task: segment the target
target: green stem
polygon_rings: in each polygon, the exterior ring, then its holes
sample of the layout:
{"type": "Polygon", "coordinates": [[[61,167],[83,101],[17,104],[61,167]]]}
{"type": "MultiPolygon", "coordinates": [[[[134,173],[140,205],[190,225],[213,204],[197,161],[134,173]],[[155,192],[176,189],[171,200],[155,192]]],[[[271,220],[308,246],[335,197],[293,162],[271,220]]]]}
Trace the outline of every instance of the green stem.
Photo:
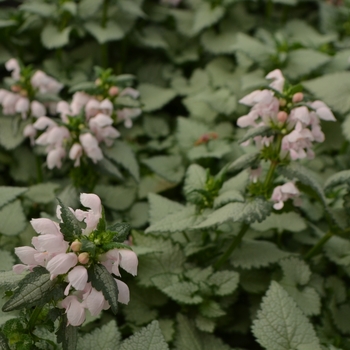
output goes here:
{"type": "Polygon", "coordinates": [[[231,244],[226,251],[221,257],[214,265],[214,269],[219,269],[226,261],[230,256],[235,249],[237,248],[241,241],[244,235],[247,231],[249,227],[249,225],[245,223],[244,223],[241,228],[240,232],[238,234],[233,240],[231,244]]]}
{"type": "Polygon", "coordinates": [[[28,322],[28,330],[31,331],[35,328],[36,324],[36,322],[39,316],[43,309],[44,308],[40,307],[37,306],[32,313],[28,322]]]}
{"type": "Polygon", "coordinates": [[[316,245],[311,248],[307,253],[304,258],[307,260],[311,259],[313,257],[318,254],[324,245],[333,235],[334,234],[330,231],[328,231],[316,244],[316,245]]]}
{"type": "Polygon", "coordinates": [[[264,187],[266,190],[269,186],[273,178],[273,175],[278,163],[276,161],[272,160],[271,161],[270,167],[269,169],[264,182],[264,187]]]}

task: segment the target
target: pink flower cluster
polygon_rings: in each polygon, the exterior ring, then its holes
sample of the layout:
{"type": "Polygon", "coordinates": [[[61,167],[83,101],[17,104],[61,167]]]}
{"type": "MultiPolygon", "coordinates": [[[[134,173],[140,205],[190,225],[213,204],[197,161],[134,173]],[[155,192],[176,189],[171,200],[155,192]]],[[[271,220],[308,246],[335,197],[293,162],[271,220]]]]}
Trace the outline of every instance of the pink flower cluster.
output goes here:
{"type": "Polygon", "coordinates": [[[35,143],[39,145],[46,146],[47,158],[47,165],[49,169],[58,168],[62,167],[62,161],[67,155],[66,149],[69,149],[68,154],[69,158],[74,161],[74,166],[79,166],[81,158],[84,154],[95,163],[103,159],[102,151],[99,144],[104,143],[108,146],[111,146],[116,138],[120,136],[120,132],[112,126],[113,122],[111,115],[113,111],[113,105],[111,101],[107,99],[100,102],[92,97],[82,92],[78,92],[74,94],[71,104],[69,104],[65,101],[62,101],[57,104],[57,112],[60,114],[61,120],[60,124],[45,116],[40,117],[33,125],[36,134],[36,130],[46,130],[36,139],[35,143]],[[84,116],[77,128],[72,134],[69,129],[70,122],[70,118],[78,120],[82,113],[84,116]]]}
{"type": "MultiPolygon", "coordinates": [[[[5,63],[6,69],[11,72],[11,76],[15,83],[11,86],[12,92],[4,89],[0,89],[0,103],[4,115],[13,115],[20,113],[23,119],[27,119],[28,115],[38,118],[46,114],[46,107],[51,107],[48,102],[46,106],[38,101],[34,100],[29,100],[27,91],[22,89],[18,82],[21,80],[21,69],[17,60],[13,58],[5,63]]],[[[30,82],[34,90],[39,92],[42,94],[56,94],[62,89],[63,85],[58,82],[53,78],[38,70],[32,75],[30,82]]]]}
{"type": "Polygon", "coordinates": [[[293,204],[297,206],[301,204],[300,198],[299,197],[300,193],[293,182],[289,182],[277,187],[274,190],[271,199],[276,203],[273,205],[274,209],[279,210],[283,208],[284,206],[284,202],[285,202],[289,199],[293,199],[293,204]]]}
{"type": "MultiPolygon", "coordinates": [[[[90,311],[91,315],[97,316],[101,311],[110,307],[102,292],[96,290],[88,280],[87,268],[92,261],[92,257],[86,252],[81,251],[81,243],[77,240],[73,242],[66,242],[60,230],[59,224],[49,219],[44,218],[40,219],[31,219],[31,225],[39,235],[32,239],[32,247],[27,246],[15,248],[15,253],[24,264],[13,265],[13,270],[17,273],[32,269],[37,266],[43,266],[49,271],[51,280],[63,275],[68,284],[64,293],[65,297],[60,304],[66,311],[69,324],[77,327],[85,321],[86,310],[90,311]]],[[[97,257],[98,263],[103,264],[111,274],[120,277],[119,267],[135,276],[137,272],[138,259],[133,251],[126,249],[112,249],[97,257]]],[[[82,231],[82,235],[86,236],[95,230],[102,215],[102,205],[99,197],[94,194],[81,194],[80,198],[82,205],[90,209],[86,211],[70,209],[78,220],[86,223],[86,227],[82,231]]],[[[125,304],[129,303],[129,290],[126,284],[119,279],[115,278],[119,293],[118,301],[125,304]]],[[[61,221],[60,206],[57,206],[57,216],[61,221]]]]}
{"type": "MultiPolygon", "coordinates": [[[[265,125],[270,126],[274,129],[283,130],[285,135],[282,140],[280,155],[282,159],[289,155],[292,160],[307,158],[311,159],[315,157],[312,148],[312,142],[324,142],[324,135],[320,127],[320,119],[328,121],[334,121],[336,120],[330,109],[321,101],[316,101],[309,103],[303,103],[304,97],[302,93],[295,93],[290,104],[288,106],[286,99],[278,96],[283,95],[283,89],[285,80],[280,70],[276,69],[266,76],[267,79],[274,79],[270,85],[271,89],[258,90],[254,91],[240,100],[241,103],[252,107],[250,111],[247,115],[238,118],[237,123],[241,128],[250,127],[254,128],[265,125]]],[[[259,148],[270,145],[274,140],[273,136],[269,137],[255,136],[254,141],[259,148]]]]}

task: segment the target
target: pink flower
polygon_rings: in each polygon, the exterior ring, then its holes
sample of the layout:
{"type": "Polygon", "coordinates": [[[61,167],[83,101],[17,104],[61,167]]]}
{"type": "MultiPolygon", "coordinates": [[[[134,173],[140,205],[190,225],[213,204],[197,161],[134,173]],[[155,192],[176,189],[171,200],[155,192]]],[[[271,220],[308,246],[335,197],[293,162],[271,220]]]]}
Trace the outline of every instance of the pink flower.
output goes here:
{"type": "Polygon", "coordinates": [[[86,317],[85,313],[85,309],[84,305],[80,302],[76,296],[72,295],[70,295],[63,299],[61,303],[61,306],[66,309],[67,318],[68,320],[68,324],[72,325],[73,326],[79,326],[84,322],[86,317]]]}
{"type": "Polygon", "coordinates": [[[300,194],[299,190],[296,187],[293,182],[289,182],[281,186],[277,186],[274,190],[271,199],[276,203],[273,205],[274,209],[279,210],[283,208],[284,204],[284,202],[291,198],[295,198],[299,196],[300,194]]]}
{"type": "Polygon", "coordinates": [[[282,72],[278,69],[274,69],[276,70],[272,71],[266,75],[266,78],[269,79],[273,79],[273,82],[269,84],[269,86],[280,92],[283,92],[283,90],[285,79],[283,76],[282,72]]]}
{"type": "Polygon", "coordinates": [[[51,279],[53,279],[58,275],[67,273],[70,269],[76,265],[78,261],[78,259],[75,253],[60,253],[51,259],[48,263],[46,267],[46,269],[50,272],[51,276],[51,279]]]}
{"type": "Polygon", "coordinates": [[[86,155],[95,163],[99,162],[98,161],[103,159],[103,155],[101,150],[99,146],[98,147],[98,142],[96,138],[89,133],[85,134],[81,135],[80,134],[79,139],[86,155]]]}
{"type": "Polygon", "coordinates": [[[75,160],[74,165],[76,167],[80,165],[80,159],[83,153],[83,149],[81,145],[79,143],[75,143],[71,148],[69,153],[69,157],[71,160],[75,160]]]}
{"type": "Polygon", "coordinates": [[[113,279],[116,281],[118,288],[118,302],[125,304],[128,304],[130,300],[130,292],[128,287],[125,283],[118,279],[113,279]]]}
{"type": "Polygon", "coordinates": [[[90,99],[92,97],[87,94],[83,92],[76,92],[73,96],[73,98],[70,107],[71,112],[72,110],[72,115],[78,115],[83,107],[85,106],[90,99]]]}
{"type": "Polygon", "coordinates": [[[131,128],[133,124],[132,119],[133,119],[139,116],[142,112],[143,111],[139,108],[124,108],[122,109],[117,111],[117,115],[119,120],[124,120],[124,126],[127,128],[131,128]]]}
{"type": "Polygon", "coordinates": [[[38,89],[40,93],[45,94],[47,93],[56,94],[63,88],[63,84],[59,83],[59,82],[42,71],[38,69],[34,74],[31,79],[31,82],[32,86],[38,89]]]}
{"type": "Polygon", "coordinates": [[[88,274],[86,268],[82,266],[75,266],[68,274],[68,279],[69,283],[65,290],[64,294],[68,296],[69,292],[71,286],[75,288],[77,290],[84,290],[86,287],[87,282],[88,278],[88,274]]]}
{"type": "Polygon", "coordinates": [[[116,129],[111,126],[113,124],[113,120],[107,115],[100,113],[94,117],[90,119],[89,124],[90,130],[95,134],[96,138],[99,142],[100,142],[104,141],[107,146],[111,146],[113,143],[114,139],[120,136],[120,134],[116,129]]]}
{"type": "Polygon", "coordinates": [[[65,150],[61,147],[56,147],[58,148],[55,148],[50,151],[49,152],[47,156],[47,165],[49,169],[52,169],[56,167],[59,168],[61,168],[62,164],[62,159],[64,158],[66,154],[65,150]]]}
{"type": "Polygon", "coordinates": [[[119,251],[120,257],[121,255],[120,265],[123,269],[134,276],[138,275],[137,274],[138,259],[136,254],[132,250],[124,249],[120,249],[119,251]]]}
{"type": "Polygon", "coordinates": [[[46,115],[46,109],[43,104],[35,100],[31,102],[31,115],[34,117],[38,118],[46,115]]]}
{"type": "Polygon", "coordinates": [[[13,79],[17,81],[20,80],[20,73],[21,69],[19,64],[17,60],[13,58],[12,58],[5,63],[5,68],[6,66],[7,71],[11,71],[12,72],[11,75],[13,79]]]}
{"type": "Polygon", "coordinates": [[[97,225],[99,221],[102,216],[102,207],[100,198],[94,194],[90,194],[82,193],[80,196],[80,201],[84,207],[90,208],[91,210],[85,211],[78,209],[75,211],[75,215],[79,221],[83,221],[86,223],[86,227],[83,231],[83,234],[87,235],[96,229],[97,225]]]}
{"type": "Polygon", "coordinates": [[[51,234],[59,236],[62,236],[62,232],[61,234],[59,227],[59,224],[47,218],[40,218],[36,219],[32,219],[30,222],[33,228],[37,233],[42,234],[51,234]]]}
{"type": "Polygon", "coordinates": [[[316,110],[316,113],[320,119],[327,121],[336,121],[336,119],[331,111],[326,104],[321,101],[317,100],[310,104],[311,107],[316,110]]]}
{"type": "Polygon", "coordinates": [[[35,144],[35,139],[37,132],[33,125],[30,124],[26,126],[23,131],[23,135],[24,137],[28,137],[30,140],[31,145],[34,146],[35,144]]]}
{"type": "Polygon", "coordinates": [[[28,98],[24,97],[20,97],[16,103],[15,105],[15,109],[17,113],[21,113],[22,119],[26,119],[27,118],[27,114],[29,110],[30,105],[29,100],[28,98]]]}
{"type": "Polygon", "coordinates": [[[97,291],[95,288],[91,287],[91,289],[86,293],[83,295],[84,304],[90,312],[92,316],[97,316],[102,310],[107,309],[110,307],[108,303],[105,299],[102,292],[101,291],[97,291]]]}

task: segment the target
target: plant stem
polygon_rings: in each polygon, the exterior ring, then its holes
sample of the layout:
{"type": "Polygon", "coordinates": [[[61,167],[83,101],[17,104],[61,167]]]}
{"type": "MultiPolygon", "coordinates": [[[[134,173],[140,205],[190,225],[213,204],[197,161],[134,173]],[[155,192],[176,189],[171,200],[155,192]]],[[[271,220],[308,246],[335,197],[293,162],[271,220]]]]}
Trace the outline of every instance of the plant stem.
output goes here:
{"type": "Polygon", "coordinates": [[[244,222],[239,233],[238,234],[233,240],[231,244],[224,254],[221,257],[214,265],[214,269],[219,269],[226,261],[230,256],[235,249],[237,248],[241,241],[244,235],[248,229],[249,227],[249,225],[245,223],[244,222]]]}
{"type": "Polygon", "coordinates": [[[316,244],[316,245],[311,248],[305,256],[304,258],[307,260],[311,259],[313,257],[319,253],[321,249],[324,245],[333,235],[334,234],[330,231],[328,231],[316,244]]]}
{"type": "Polygon", "coordinates": [[[43,309],[44,308],[40,307],[37,306],[32,313],[28,322],[28,328],[31,332],[35,327],[36,323],[36,321],[38,318],[43,309]]]}
{"type": "Polygon", "coordinates": [[[266,190],[269,186],[273,178],[273,175],[278,163],[276,161],[272,160],[271,159],[270,167],[266,176],[264,183],[264,187],[266,190]]]}

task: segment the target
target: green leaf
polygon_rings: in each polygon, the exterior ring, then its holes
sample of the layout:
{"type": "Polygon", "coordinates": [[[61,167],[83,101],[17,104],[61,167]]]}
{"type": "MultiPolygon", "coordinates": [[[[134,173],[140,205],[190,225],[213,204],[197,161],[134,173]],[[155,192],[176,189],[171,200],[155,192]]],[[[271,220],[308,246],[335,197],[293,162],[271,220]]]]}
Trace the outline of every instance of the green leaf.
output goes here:
{"type": "Polygon", "coordinates": [[[78,16],[84,19],[94,15],[98,10],[103,3],[103,0],[83,0],[79,2],[78,7],[78,16]]]}
{"type": "Polygon", "coordinates": [[[136,196],[136,189],[134,186],[130,186],[126,184],[123,186],[99,185],[95,187],[94,191],[101,199],[105,206],[111,209],[119,211],[120,210],[125,210],[130,207],[133,203],[136,196]]]}
{"type": "Polygon", "coordinates": [[[216,272],[208,278],[208,284],[215,286],[214,293],[219,296],[223,296],[231,294],[235,291],[238,285],[239,279],[239,275],[237,272],[233,271],[219,271],[217,272],[216,272]]]}
{"type": "Polygon", "coordinates": [[[100,26],[100,25],[95,22],[87,22],[83,25],[86,30],[97,40],[99,44],[103,44],[110,41],[118,40],[123,38],[125,34],[123,30],[117,23],[110,21],[108,21],[105,27],[100,26]]]}
{"type": "Polygon", "coordinates": [[[300,215],[294,212],[290,212],[286,213],[277,214],[273,213],[262,222],[260,223],[254,223],[251,227],[255,230],[262,232],[267,231],[271,229],[276,229],[280,233],[284,232],[282,231],[298,232],[302,231],[307,228],[305,221],[300,215]]]}
{"type": "Polygon", "coordinates": [[[19,8],[20,10],[25,12],[37,14],[44,17],[49,17],[47,18],[53,17],[56,12],[57,9],[55,5],[41,2],[31,2],[33,3],[28,2],[27,3],[23,3],[19,8]]]}
{"type": "Polygon", "coordinates": [[[193,161],[198,159],[207,158],[221,158],[226,154],[227,154],[233,151],[232,150],[227,140],[215,139],[209,141],[205,144],[198,145],[194,147],[188,151],[188,158],[193,161]]]}
{"type": "Polygon", "coordinates": [[[180,210],[174,213],[169,214],[160,221],[156,222],[146,229],[145,233],[153,233],[174,232],[180,232],[192,228],[197,222],[201,220],[201,216],[198,215],[195,205],[191,205],[180,210]]]}
{"type": "Polygon", "coordinates": [[[208,97],[204,99],[205,103],[206,101],[210,107],[214,110],[221,114],[229,116],[230,115],[236,110],[237,103],[236,102],[236,98],[230,90],[226,88],[221,88],[208,96],[208,97]]]}
{"type": "Polygon", "coordinates": [[[78,338],[78,327],[75,327],[71,325],[67,325],[67,317],[68,316],[64,315],[61,318],[61,322],[59,328],[56,333],[57,337],[57,343],[62,343],[62,346],[63,350],[74,350],[77,348],[78,338]]]}
{"type": "Polygon", "coordinates": [[[328,105],[338,112],[342,114],[348,112],[350,109],[350,72],[335,72],[337,73],[328,74],[318,78],[303,82],[303,86],[308,90],[314,94],[317,98],[323,101],[328,105]],[[329,87],[333,87],[330,89],[329,87]]]}
{"type": "Polygon", "coordinates": [[[4,19],[0,20],[0,28],[5,28],[17,25],[17,22],[15,20],[7,19],[4,19]]]}
{"type": "Polygon", "coordinates": [[[56,198],[55,191],[60,188],[60,184],[50,183],[41,183],[43,184],[39,184],[31,186],[30,186],[25,196],[32,201],[36,203],[40,203],[47,204],[51,202],[56,198]]]}
{"type": "Polygon", "coordinates": [[[182,160],[181,156],[173,155],[168,156],[157,156],[150,158],[142,160],[142,162],[146,165],[158,175],[162,177],[171,182],[177,183],[181,181],[184,175],[185,171],[184,167],[182,164],[182,160]]]}
{"type": "Polygon", "coordinates": [[[196,141],[202,136],[210,132],[210,128],[206,125],[197,121],[191,119],[187,119],[180,116],[177,120],[177,125],[178,125],[176,137],[180,147],[186,150],[192,149],[195,145],[196,141]]]}
{"type": "Polygon", "coordinates": [[[205,302],[199,306],[199,310],[203,316],[210,318],[216,318],[225,315],[225,312],[223,311],[218,303],[212,300],[205,302]]]}
{"type": "Polygon", "coordinates": [[[167,190],[176,186],[176,184],[172,182],[170,182],[159,176],[155,174],[151,174],[143,177],[142,178],[140,182],[138,195],[140,199],[146,198],[149,193],[156,193],[161,192],[167,190]]]}
{"type": "Polygon", "coordinates": [[[286,177],[291,180],[296,178],[303,184],[312,188],[316,193],[324,204],[326,204],[326,201],[323,190],[313,172],[298,163],[294,162],[286,166],[281,166],[277,168],[278,173],[286,177]]]}
{"type": "Polygon", "coordinates": [[[173,339],[175,331],[174,326],[174,320],[170,319],[164,319],[164,318],[158,320],[159,324],[159,326],[166,342],[171,342],[173,339]]]}
{"type": "Polygon", "coordinates": [[[241,222],[252,223],[256,221],[260,222],[264,220],[271,212],[271,203],[266,201],[258,197],[253,200],[248,201],[243,203],[239,202],[230,203],[216,210],[212,213],[208,215],[207,219],[198,225],[193,228],[197,229],[202,228],[206,228],[218,225],[223,223],[229,220],[233,220],[235,222],[241,222]]]}
{"type": "Polygon", "coordinates": [[[8,344],[8,340],[2,332],[0,332],[0,349],[3,350],[10,350],[10,348],[8,344]]]}
{"type": "Polygon", "coordinates": [[[3,207],[0,211],[0,223],[1,221],[0,233],[1,233],[7,236],[12,236],[16,235],[20,233],[25,229],[27,221],[25,216],[23,210],[20,200],[15,200],[15,201],[3,207]]]}
{"type": "Polygon", "coordinates": [[[175,212],[177,212],[184,208],[184,206],[179,203],[175,201],[172,201],[164,197],[154,194],[153,195],[152,193],[148,195],[148,199],[150,207],[149,211],[150,223],[152,225],[165,217],[169,214],[171,214],[175,212]]]}
{"type": "Polygon", "coordinates": [[[268,61],[270,56],[274,54],[274,49],[273,49],[252,37],[243,33],[238,33],[236,37],[236,42],[234,46],[236,51],[240,51],[244,53],[256,62],[264,63],[264,62],[268,61]]]}
{"type": "Polygon", "coordinates": [[[111,147],[105,147],[103,150],[104,155],[109,159],[114,162],[124,167],[133,177],[138,183],[139,179],[139,168],[137,160],[135,155],[131,148],[125,142],[116,140],[111,147]]]}
{"type": "Polygon", "coordinates": [[[209,27],[217,22],[222,18],[225,13],[225,9],[221,6],[217,6],[213,7],[210,3],[206,2],[202,2],[196,12],[194,16],[193,27],[193,31],[195,34],[198,33],[205,28],[209,27]]]}
{"type": "Polygon", "coordinates": [[[283,73],[291,79],[297,79],[301,77],[309,74],[327,63],[331,60],[330,56],[314,50],[310,49],[299,49],[292,51],[288,54],[287,65],[285,69],[283,69],[283,73]]]}
{"type": "MultiPolygon", "coordinates": [[[[10,252],[0,249],[0,254],[1,258],[0,263],[0,270],[7,271],[7,270],[11,270],[13,265],[14,265],[15,260],[13,256],[10,252]]],[[[0,286],[2,283],[3,282],[0,282],[0,286]]]]}
{"type": "Polygon", "coordinates": [[[160,330],[158,321],[154,321],[147,326],[148,327],[143,328],[132,336],[124,341],[120,346],[120,350],[168,350],[169,348],[163,337],[161,330],[160,330]]]}
{"type": "Polygon", "coordinates": [[[82,235],[82,229],[80,225],[80,223],[75,216],[71,211],[69,207],[65,206],[59,198],[57,198],[58,201],[60,206],[60,210],[62,222],[60,222],[59,227],[60,225],[60,230],[62,233],[66,241],[71,242],[78,238],[82,235]]]}
{"type": "Polygon", "coordinates": [[[116,322],[113,320],[107,323],[100,328],[95,329],[90,333],[85,334],[83,337],[78,338],[77,350],[98,350],[115,349],[119,348],[120,338],[120,334],[117,327],[116,322]]]}
{"type": "Polygon", "coordinates": [[[214,336],[206,334],[197,330],[193,322],[184,316],[178,313],[177,318],[178,330],[175,341],[175,349],[178,350],[230,350],[231,348],[223,343],[220,339],[214,337],[214,336]]]}
{"type": "Polygon", "coordinates": [[[290,253],[285,252],[277,248],[276,244],[266,241],[257,241],[246,239],[244,239],[241,244],[240,247],[235,250],[231,257],[231,264],[235,267],[239,267],[245,269],[258,268],[268,266],[273,263],[275,263],[282,259],[290,256],[290,253]]]}
{"type": "Polygon", "coordinates": [[[205,189],[206,182],[207,178],[207,173],[205,169],[200,166],[196,164],[191,164],[188,169],[186,173],[184,186],[183,190],[187,200],[192,203],[196,203],[203,197],[195,190],[201,190],[205,189]]]}
{"type": "Polygon", "coordinates": [[[124,180],[124,178],[122,174],[119,169],[112,161],[108,160],[108,158],[104,157],[103,159],[98,162],[98,171],[102,173],[113,177],[119,180],[124,180]]]}
{"type": "Polygon", "coordinates": [[[158,27],[154,26],[147,26],[147,27],[143,29],[141,33],[137,35],[138,40],[144,45],[153,48],[157,48],[168,49],[168,44],[167,42],[163,37],[162,33],[160,32],[158,27]]]}
{"type": "Polygon", "coordinates": [[[137,236],[134,232],[133,236],[136,246],[139,246],[153,249],[154,253],[143,255],[139,257],[138,280],[141,285],[148,287],[153,286],[152,277],[162,274],[170,273],[177,274],[182,273],[184,261],[186,260],[183,250],[179,246],[174,244],[169,240],[158,239],[148,236],[137,236]]]}
{"type": "Polygon", "coordinates": [[[6,290],[10,290],[13,289],[18,286],[19,282],[23,279],[26,274],[26,273],[19,274],[15,273],[11,270],[12,271],[0,271],[0,287],[2,287],[6,290]]]}
{"type": "Polygon", "coordinates": [[[335,263],[342,266],[346,266],[350,265],[350,241],[341,237],[333,236],[324,246],[324,250],[328,258],[335,263]]]}
{"type": "Polygon", "coordinates": [[[198,304],[202,302],[203,300],[201,296],[195,294],[198,290],[198,286],[195,284],[191,282],[177,282],[162,289],[163,292],[171,298],[181,304],[198,304]]]}
{"type": "Polygon", "coordinates": [[[149,206],[147,202],[137,202],[132,206],[129,212],[129,219],[130,225],[134,228],[139,228],[147,224],[149,220],[148,214],[149,212],[149,206]]]}
{"type": "Polygon", "coordinates": [[[317,350],[321,350],[320,343],[312,326],[307,317],[303,314],[294,301],[280,285],[276,282],[272,281],[270,287],[262,301],[261,308],[258,312],[257,318],[253,323],[252,331],[260,345],[267,349],[272,350],[298,349],[307,346],[311,349],[317,350]]]}
{"type": "Polygon", "coordinates": [[[77,4],[72,1],[68,1],[66,2],[65,2],[61,5],[63,10],[67,11],[68,12],[73,16],[76,16],[77,12],[77,4]]]}
{"type": "Polygon", "coordinates": [[[214,208],[216,209],[221,207],[229,203],[234,202],[244,202],[245,200],[243,196],[239,191],[235,190],[232,190],[221,193],[218,197],[215,198],[214,203],[214,208]]]}
{"type": "Polygon", "coordinates": [[[18,128],[15,124],[15,120],[12,115],[12,118],[1,116],[0,119],[0,143],[6,150],[10,150],[14,149],[20,145],[24,141],[25,137],[23,136],[23,132],[26,125],[29,123],[26,120],[25,122],[21,121],[18,128]]]}
{"type": "Polygon", "coordinates": [[[50,274],[45,268],[41,267],[36,267],[32,272],[28,274],[19,282],[18,287],[14,292],[10,299],[4,304],[2,310],[6,312],[23,308],[24,306],[27,308],[46,301],[47,297],[53,290],[56,286],[57,280],[50,280],[50,274]]]}
{"type": "Polygon", "coordinates": [[[0,187],[0,208],[12,201],[22,194],[28,190],[27,188],[23,187],[22,187],[1,186],[0,187]]]}
{"type": "Polygon", "coordinates": [[[242,155],[242,156],[237,159],[229,166],[228,171],[234,173],[236,173],[244,169],[252,166],[253,165],[257,164],[260,154],[260,152],[253,152],[255,153],[250,153],[242,155]]]}
{"type": "Polygon", "coordinates": [[[44,28],[41,33],[41,40],[43,45],[48,49],[53,49],[62,47],[68,44],[69,42],[69,36],[72,29],[72,27],[68,27],[64,28],[61,32],[57,27],[52,24],[47,24],[44,28]]]}
{"type": "Polygon", "coordinates": [[[131,227],[128,223],[116,223],[113,225],[108,227],[107,230],[115,233],[113,240],[115,242],[124,242],[127,238],[130,233],[131,227]]]}
{"type": "Polygon", "coordinates": [[[308,316],[313,315],[317,315],[320,313],[321,305],[320,298],[318,294],[313,287],[305,286],[309,281],[311,274],[309,266],[304,262],[294,257],[290,257],[292,258],[282,260],[280,264],[282,268],[284,276],[282,280],[279,282],[293,299],[304,313],[308,316]]]}
{"type": "Polygon", "coordinates": [[[224,30],[218,33],[217,31],[211,29],[204,32],[201,36],[201,43],[206,50],[214,54],[229,54],[234,52],[235,50],[236,37],[233,31],[229,30],[224,30]]]}
{"type": "Polygon", "coordinates": [[[145,132],[149,137],[157,139],[158,138],[162,137],[166,137],[169,133],[170,131],[169,126],[167,122],[164,118],[151,116],[145,116],[143,119],[143,127],[145,131],[145,132]]]}
{"type": "Polygon", "coordinates": [[[137,89],[140,93],[141,101],[144,105],[143,109],[145,112],[149,112],[157,110],[164,106],[174,98],[176,94],[173,90],[154,85],[153,84],[143,83],[138,86],[137,89]]]}
{"type": "Polygon", "coordinates": [[[94,288],[98,291],[101,291],[111,307],[112,312],[115,314],[117,313],[118,305],[118,293],[119,295],[117,284],[112,276],[105,267],[104,265],[100,264],[93,264],[88,270],[88,274],[89,280],[94,288]]]}
{"type": "Polygon", "coordinates": [[[145,15],[141,8],[141,6],[142,2],[136,3],[138,2],[133,2],[126,0],[119,0],[118,5],[123,11],[131,15],[139,17],[144,17],[145,15]]]}
{"type": "Polygon", "coordinates": [[[350,184],[350,170],[344,170],[334,174],[327,179],[324,185],[324,189],[325,191],[329,191],[334,187],[340,185],[350,184]]]}
{"type": "Polygon", "coordinates": [[[273,130],[267,125],[262,125],[264,126],[259,126],[255,128],[250,128],[252,129],[248,130],[244,137],[240,140],[239,139],[239,143],[242,143],[248,140],[257,136],[269,136],[273,135],[273,130]]]}
{"type": "Polygon", "coordinates": [[[198,329],[204,332],[213,333],[213,332],[215,328],[215,321],[212,319],[205,317],[204,317],[201,315],[197,315],[197,316],[195,319],[195,323],[198,329]]]}

